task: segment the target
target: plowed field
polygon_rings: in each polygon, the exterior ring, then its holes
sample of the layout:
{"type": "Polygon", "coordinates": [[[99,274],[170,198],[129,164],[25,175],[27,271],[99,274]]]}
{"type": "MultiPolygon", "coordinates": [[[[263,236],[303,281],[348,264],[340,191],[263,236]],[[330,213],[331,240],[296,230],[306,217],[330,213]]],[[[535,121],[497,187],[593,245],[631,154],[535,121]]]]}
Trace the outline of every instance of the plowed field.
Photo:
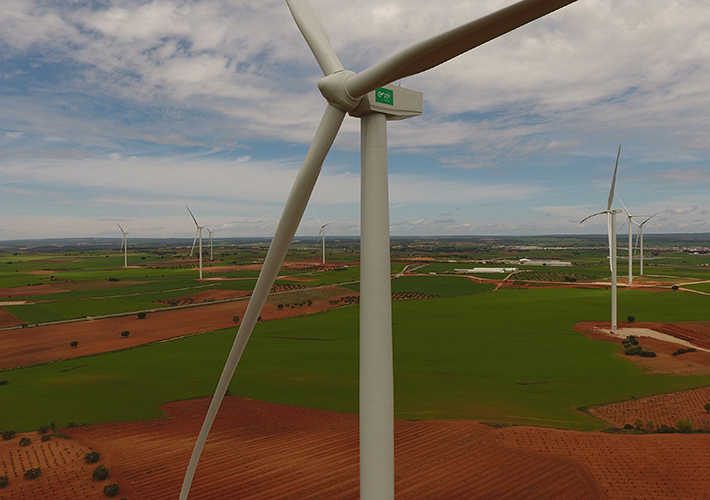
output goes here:
{"type": "Polygon", "coordinates": [[[22,325],[24,322],[7,311],[1,308],[0,309],[0,328],[7,327],[22,325]]]}

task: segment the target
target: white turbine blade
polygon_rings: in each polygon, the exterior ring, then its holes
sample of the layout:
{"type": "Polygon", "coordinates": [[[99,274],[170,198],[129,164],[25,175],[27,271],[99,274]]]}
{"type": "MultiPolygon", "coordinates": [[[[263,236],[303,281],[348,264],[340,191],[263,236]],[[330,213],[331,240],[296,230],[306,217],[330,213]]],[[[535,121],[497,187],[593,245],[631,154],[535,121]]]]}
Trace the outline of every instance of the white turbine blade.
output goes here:
{"type": "Polygon", "coordinates": [[[335,73],[344,69],[333,48],[326,32],[311,6],[307,0],[285,0],[299,29],[315,57],[325,76],[335,73]]]}
{"type": "Polygon", "coordinates": [[[607,213],[606,211],[602,211],[593,214],[586,217],[581,221],[580,220],[580,224],[584,223],[587,220],[595,216],[607,213]]]}
{"type": "Polygon", "coordinates": [[[617,233],[621,231],[628,221],[629,219],[627,218],[617,229],[617,233]]]}
{"type": "Polygon", "coordinates": [[[618,150],[616,162],[612,181],[609,198],[608,201],[607,210],[610,210],[613,200],[614,196],[615,184],[617,175],[618,165],[620,155],[621,145],[620,145],[618,150]]]}
{"type": "Polygon", "coordinates": [[[639,244],[639,238],[641,234],[642,229],[639,225],[639,229],[637,232],[636,238],[634,244],[634,252],[636,252],[638,248],[639,244]]]}
{"type": "Polygon", "coordinates": [[[195,238],[194,238],[190,254],[191,257],[193,254],[195,245],[197,240],[198,234],[200,230],[199,225],[198,228],[196,231],[195,238]]]}
{"type": "Polygon", "coordinates": [[[346,113],[332,105],[328,104],[312,143],[290,193],[245,314],[217,386],[192,454],[178,500],[187,500],[193,477],[205,442],[232,377],[278,273],[302,217],[326,156],[339,130],[346,113]]]}
{"type": "Polygon", "coordinates": [[[652,218],[656,216],[659,213],[655,213],[649,217],[640,224],[639,225],[640,227],[644,225],[652,218]]]}
{"type": "Polygon", "coordinates": [[[314,214],[313,215],[316,219],[321,227],[323,226],[323,225],[319,218],[314,214]]]}
{"type": "Polygon", "coordinates": [[[489,15],[449,31],[415,44],[381,62],[349,78],[346,82],[347,93],[355,99],[388,83],[426,71],[491,40],[574,2],[575,0],[524,0],[489,15]]]}
{"type": "Polygon", "coordinates": [[[614,269],[612,250],[612,239],[615,235],[613,234],[613,230],[612,225],[613,227],[612,219],[614,216],[612,212],[607,212],[608,237],[609,247],[609,259],[610,267],[613,273],[614,269]]]}
{"type": "Polygon", "coordinates": [[[120,224],[117,223],[117,225],[121,231],[121,232],[125,234],[125,231],[123,229],[120,225],[120,224]]]}
{"type": "Polygon", "coordinates": [[[188,210],[188,211],[193,219],[194,223],[195,223],[196,227],[199,227],[199,225],[196,220],[196,219],[193,214],[189,208],[190,207],[186,205],[186,207],[188,210]]]}
{"type": "Polygon", "coordinates": [[[623,203],[623,202],[620,197],[616,193],[616,197],[622,205],[623,208],[627,215],[627,217],[632,217],[626,206],[623,203]]]}

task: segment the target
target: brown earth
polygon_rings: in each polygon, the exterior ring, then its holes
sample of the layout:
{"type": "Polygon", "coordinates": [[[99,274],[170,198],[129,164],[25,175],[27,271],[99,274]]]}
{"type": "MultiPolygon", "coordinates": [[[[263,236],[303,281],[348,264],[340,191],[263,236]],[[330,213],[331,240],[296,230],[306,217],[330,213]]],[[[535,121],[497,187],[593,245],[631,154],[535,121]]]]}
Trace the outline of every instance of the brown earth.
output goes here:
{"type": "MultiPolygon", "coordinates": [[[[710,453],[710,434],[675,435],[619,435],[527,427],[492,428],[476,422],[395,421],[395,486],[397,499],[572,499],[665,500],[710,498],[710,453]]],[[[215,422],[198,467],[190,496],[191,500],[232,498],[249,499],[358,499],[358,416],[286,406],[227,396],[215,422]]],[[[168,420],[91,425],[62,431],[75,439],[39,443],[39,436],[31,432],[32,446],[18,448],[19,437],[0,443],[0,461],[11,482],[0,494],[0,498],[74,500],[103,498],[100,488],[104,485],[89,477],[94,465],[84,465],[82,458],[91,448],[103,454],[101,462],[112,472],[108,482],[115,482],[121,486],[120,495],[135,500],[173,500],[177,497],[194,442],[207,409],[209,398],[163,404],[168,420]],[[42,475],[36,480],[22,480],[22,470],[31,466],[42,466],[42,475]]]]}
{"type": "Polygon", "coordinates": [[[4,309],[0,308],[0,328],[10,327],[14,326],[18,326],[24,324],[25,322],[16,317],[12,314],[4,309]]]}
{"type": "MultiPolygon", "coordinates": [[[[234,327],[233,316],[243,317],[248,302],[244,300],[188,308],[148,313],[146,318],[141,320],[135,315],[15,329],[0,332],[0,369],[22,366],[106,352],[192,334],[234,327]],[[121,337],[122,331],[130,331],[129,337],[121,337]],[[80,343],[74,348],[69,345],[72,341],[80,343]]],[[[277,305],[266,303],[260,317],[265,321],[316,313],[336,307],[327,299],[314,299],[311,306],[278,309],[277,305]]],[[[351,295],[356,292],[346,291],[351,295]]]]}
{"type": "Polygon", "coordinates": [[[207,290],[184,296],[173,299],[158,301],[156,302],[159,303],[168,304],[173,306],[178,305],[193,304],[202,303],[249,296],[251,292],[247,291],[214,289],[216,290],[207,290]]]}
{"type": "MultiPolygon", "coordinates": [[[[191,490],[191,500],[232,498],[249,499],[359,499],[358,456],[358,416],[285,406],[227,396],[213,427],[191,490]]],[[[396,420],[395,425],[395,485],[397,498],[424,499],[596,499],[607,498],[603,490],[587,468],[567,457],[511,448],[500,444],[496,436],[500,431],[475,422],[435,422],[396,420]]],[[[156,500],[177,498],[192,448],[207,408],[208,398],[162,405],[170,420],[95,425],[66,430],[80,444],[106,454],[109,470],[120,470],[121,496],[131,488],[130,500],[156,500]]],[[[70,500],[58,495],[57,500],[70,500]]]]}
{"type": "Polygon", "coordinates": [[[41,284],[43,285],[26,286],[22,287],[0,288],[0,297],[4,298],[25,297],[37,295],[41,295],[65,292],[70,290],[62,285],[62,286],[51,284],[41,284]]]}

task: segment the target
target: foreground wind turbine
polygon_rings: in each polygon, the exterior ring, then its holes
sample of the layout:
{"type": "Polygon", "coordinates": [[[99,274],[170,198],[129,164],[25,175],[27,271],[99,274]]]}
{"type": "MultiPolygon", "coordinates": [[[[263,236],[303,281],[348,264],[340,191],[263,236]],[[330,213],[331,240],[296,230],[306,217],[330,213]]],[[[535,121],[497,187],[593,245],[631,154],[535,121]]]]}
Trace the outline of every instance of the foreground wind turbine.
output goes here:
{"type": "Polygon", "coordinates": [[[320,225],[319,237],[322,233],[322,263],[325,264],[326,262],[326,256],[325,235],[325,228],[330,224],[328,223],[323,223],[316,217],[317,220],[320,225]]]}
{"type": "Polygon", "coordinates": [[[123,230],[123,228],[117,223],[118,226],[122,233],[122,237],[121,248],[124,252],[124,267],[128,268],[127,267],[127,232],[123,230]]]}
{"type": "Polygon", "coordinates": [[[639,250],[640,248],[639,259],[640,265],[639,272],[639,276],[643,276],[643,248],[644,250],[643,241],[643,227],[649,220],[657,215],[657,213],[649,217],[641,223],[634,222],[639,227],[637,234],[636,244],[638,247],[640,237],[640,243],[639,250]]]}
{"type": "Polygon", "coordinates": [[[413,45],[357,74],[344,68],[333,49],[324,28],[307,0],[286,0],[297,25],[325,75],[317,84],[327,102],[326,109],[287,201],[237,336],[224,368],[191,457],[179,498],[186,500],[202,449],[226,390],[294,236],[323,163],[347,113],[361,119],[361,246],[360,349],[360,499],[394,499],[394,403],[393,385],[389,223],[386,120],[411,118],[422,113],[422,93],[389,84],[432,68],[493,39],[576,1],[574,0],[524,0],[482,18],[413,45]]]}
{"type": "Polygon", "coordinates": [[[583,219],[580,224],[592,217],[603,214],[607,214],[608,237],[609,243],[609,254],[611,273],[611,331],[617,330],[617,265],[616,232],[616,214],[620,212],[611,208],[613,200],[621,146],[620,144],[618,151],[608,202],[606,210],[591,215],[583,219]]]}
{"type": "Polygon", "coordinates": [[[645,215],[631,214],[619,196],[617,194],[617,197],[622,205],[627,217],[628,229],[628,284],[633,285],[632,263],[633,247],[632,228],[633,228],[632,222],[635,223],[632,218],[639,217],[648,217],[645,215]]]}
{"type": "Polygon", "coordinates": [[[205,227],[199,225],[194,216],[187,205],[186,206],[188,211],[192,217],[196,227],[196,231],[195,238],[192,245],[190,256],[192,256],[194,251],[195,244],[199,235],[199,279],[201,280],[203,276],[202,269],[202,229],[205,227]]]}

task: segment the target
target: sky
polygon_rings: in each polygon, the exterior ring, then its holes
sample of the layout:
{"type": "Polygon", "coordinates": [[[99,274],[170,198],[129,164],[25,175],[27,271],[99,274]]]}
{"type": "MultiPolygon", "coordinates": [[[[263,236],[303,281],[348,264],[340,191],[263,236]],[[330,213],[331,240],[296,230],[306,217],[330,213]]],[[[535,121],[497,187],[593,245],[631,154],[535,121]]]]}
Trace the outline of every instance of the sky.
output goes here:
{"type": "MultiPolygon", "coordinates": [[[[3,0],[0,12],[0,240],[65,237],[121,237],[117,222],[133,237],[192,237],[196,229],[185,205],[216,237],[271,236],[326,104],[315,85],[323,75],[282,0],[3,0]]],[[[395,83],[424,93],[422,116],[388,123],[390,222],[392,236],[605,234],[605,216],[579,221],[606,206],[617,150],[622,145],[616,191],[632,214],[657,215],[646,224],[644,234],[710,232],[710,22],[706,0],[582,0],[419,75],[395,83]]],[[[419,41],[514,3],[510,0],[310,0],[345,68],[358,72],[419,41]]],[[[348,116],[327,158],[296,236],[317,236],[323,220],[329,235],[359,235],[359,120],[348,116]]]]}

